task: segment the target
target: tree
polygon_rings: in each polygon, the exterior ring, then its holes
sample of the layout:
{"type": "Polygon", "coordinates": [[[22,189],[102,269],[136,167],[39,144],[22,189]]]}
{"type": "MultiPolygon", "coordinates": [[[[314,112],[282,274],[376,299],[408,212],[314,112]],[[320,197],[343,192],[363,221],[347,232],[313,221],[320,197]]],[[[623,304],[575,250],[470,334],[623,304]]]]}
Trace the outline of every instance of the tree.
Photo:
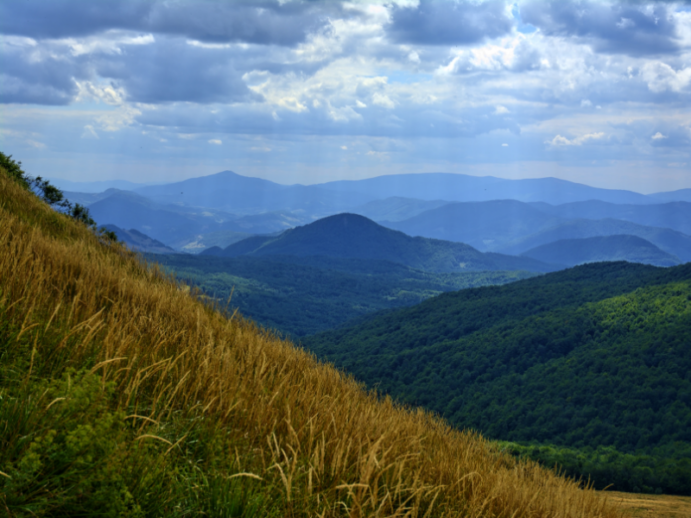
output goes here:
{"type": "Polygon", "coordinates": [[[101,237],[108,241],[114,242],[118,241],[116,234],[103,228],[97,228],[96,223],[90,215],[88,208],[78,203],[73,204],[65,198],[63,192],[48,181],[40,177],[33,178],[27,175],[21,168],[21,162],[14,161],[11,156],[0,152],[0,167],[4,169],[10,177],[26,188],[31,190],[40,196],[47,203],[53,207],[62,209],[67,215],[91,228],[101,237]]]}

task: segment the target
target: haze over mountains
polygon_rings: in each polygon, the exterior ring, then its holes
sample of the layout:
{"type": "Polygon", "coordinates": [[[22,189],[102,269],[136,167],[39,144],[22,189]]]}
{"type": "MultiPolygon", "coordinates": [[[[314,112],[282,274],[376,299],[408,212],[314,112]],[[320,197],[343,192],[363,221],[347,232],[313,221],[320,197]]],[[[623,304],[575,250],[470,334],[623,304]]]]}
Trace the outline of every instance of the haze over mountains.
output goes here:
{"type": "Polygon", "coordinates": [[[671,260],[666,253],[684,263],[691,259],[691,189],[646,195],[630,191],[602,189],[551,178],[516,180],[443,173],[392,175],[356,181],[341,181],[312,185],[286,185],[225,171],[217,174],[163,185],[137,186],[131,192],[113,188],[94,194],[92,184],[85,185],[84,192],[68,191],[67,198],[87,206],[98,223],[136,230],[180,252],[199,253],[210,247],[226,248],[252,235],[272,235],[340,213],[360,214],[382,225],[409,235],[467,244],[479,251],[518,255],[536,247],[566,239],[580,239],[617,235],[637,236],[660,249],[660,253],[642,256],[633,250],[619,249],[615,255],[599,254],[603,259],[639,260],[646,257],[651,264],[664,265],[671,260]]]}

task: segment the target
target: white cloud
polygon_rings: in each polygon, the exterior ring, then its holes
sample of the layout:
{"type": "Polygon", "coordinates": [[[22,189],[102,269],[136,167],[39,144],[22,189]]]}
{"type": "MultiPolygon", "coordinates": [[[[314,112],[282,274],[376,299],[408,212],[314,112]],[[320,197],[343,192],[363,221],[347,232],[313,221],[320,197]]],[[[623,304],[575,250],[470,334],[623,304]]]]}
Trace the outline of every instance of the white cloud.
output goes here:
{"type": "Polygon", "coordinates": [[[658,132],[654,134],[651,138],[653,139],[651,140],[659,140],[667,138],[668,137],[662,134],[658,131],[658,132]]]}
{"type": "Polygon", "coordinates": [[[79,90],[76,101],[78,102],[82,100],[99,100],[109,105],[116,106],[122,105],[126,94],[122,88],[116,88],[109,84],[96,84],[91,81],[82,81],[84,82],[75,81],[79,90]]]}
{"type": "Polygon", "coordinates": [[[493,113],[497,115],[500,115],[510,113],[508,109],[505,107],[501,105],[497,105],[494,112],[493,113]]]}
{"type": "Polygon", "coordinates": [[[112,132],[116,132],[133,124],[137,116],[141,115],[141,111],[129,105],[123,105],[116,110],[97,117],[97,121],[103,131],[112,132]]]}
{"type": "Polygon", "coordinates": [[[26,143],[35,148],[40,149],[46,148],[46,145],[43,143],[38,141],[32,140],[27,140],[26,143]]]}
{"type": "Polygon", "coordinates": [[[510,145],[507,143],[502,143],[501,146],[503,147],[507,147],[510,145]]]}
{"type": "Polygon", "coordinates": [[[598,133],[591,133],[576,137],[570,140],[560,135],[556,135],[551,141],[546,141],[545,143],[555,147],[562,146],[580,146],[585,143],[591,140],[598,140],[605,136],[604,132],[600,132],[598,133]]]}
{"type": "Polygon", "coordinates": [[[99,139],[99,137],[94,128],[92,125],[86,125],[82,134],[81,133],[81,138],[86,139],[99,139]]]}
{"type": "Polygon", "coordinates": [[[645,63],[641,70],[641,77],[646,82],[648,87],[652,92],[659,93],[669,90],[679,92],[685,89],[691,82],[691,66],[677,71],[673,69],[670,65],[660,61],[645,63]]]}
{"type": "Polygon", "coordinates": [[[388,109],[392,109],[395,108],[395,104],[387,95],[377,92],[372,95],[372,103],[376,105],[381,106],[388,109]]]}
{"type": "Polygon", "coordinates": [[[208,143],[216,145],[221,145],[222,143],[222,141],[218,139],[212,139],[208,140],[208,143]]]}

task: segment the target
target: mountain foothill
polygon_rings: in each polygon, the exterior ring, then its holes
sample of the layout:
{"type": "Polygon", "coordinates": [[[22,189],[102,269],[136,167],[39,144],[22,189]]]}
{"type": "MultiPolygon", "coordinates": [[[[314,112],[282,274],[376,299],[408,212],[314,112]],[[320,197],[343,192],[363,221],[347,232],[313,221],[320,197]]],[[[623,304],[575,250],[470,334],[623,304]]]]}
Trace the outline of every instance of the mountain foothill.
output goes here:
{"type": "Polygon", "coordinates": [[[600,189],[553,178],[517,180],[438,173],[383,176],[371,179],[288,186],[227,172],[177,183],[82,192],[72,183],[67,197],[88,207],[98,224],[108,224],[128,246],[144,253],[182,281],[198,286],[198,295],[292,339],[376,391],[400,403],[430,409],[458,428],[478,430],[516,457],[529,458],[602,488],[691,495],[691,208],[691,189],[646,195],[629,191],[600,189]]]}

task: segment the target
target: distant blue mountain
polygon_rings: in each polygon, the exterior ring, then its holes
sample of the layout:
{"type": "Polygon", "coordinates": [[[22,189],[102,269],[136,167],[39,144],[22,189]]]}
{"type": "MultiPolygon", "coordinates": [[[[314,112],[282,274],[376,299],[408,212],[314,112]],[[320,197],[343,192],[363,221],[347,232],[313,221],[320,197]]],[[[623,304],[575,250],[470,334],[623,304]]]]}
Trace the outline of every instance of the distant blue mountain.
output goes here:
{"type": "Polygon", "coordinates": [[[164,244],[140,232],[135,229],[125,230],[111,224],[102,226],[107,230],[115,233],[119,241],[125,243],[130,249],[144,253],[165,254],[173,254],[177,252],[164,244]]]}
{"type": "Polygon", "coordinates": [[[655,203],[656,200],[633,191],[602,189],[554,178],[511,180],[488,176],[484,177],[446,173],[426,173],[422,174],[389,175],[363,180],[347,180],[328,182],[316,186],[342,193],[364,193],[375,198],[402,197],[415,198],[423,200],[444,200],[465,202],[510,199],[526,202],[545,202],[553,204],[560,204],[579,201],[600,200],[612,203],[642,204],[655,203]]]}
{"type": "Polygon", "coordinates": [[[453,202],[442,200],[436,200],[430,201],[411,198],[395,197],[390,197],[383,199],[369,202],[353,209],[350,212],[361,215],[378,222],[395,222],[408,219],[429,210],[435,209],[453,202]]]}
{"type": "Polygon", "coordinates": [[[174,207],[163,206],[133,192],[127,191],[116,191],[109,196],[96,202],[89,206],[89,211],[96,222],[100,225],[112,224],[123,229],[134,229],[169,246],[173,246],[176,241],[186,236],[221,230],[225,227],[217,222],[212,218],[181,212],[174,207]]]}
{"type": "Polygon", "coordinates": [[[215,208],[243,214],[255,214],[263,212],[301,209],[314,214],[327,215],[371,201],[375,198],[365,193],[337,192],[315,186],[293,185],[282,185],[266,180],[239,175],[231,171],[225,171],[212,175],[190,179],[170,184],[140,188],[135,192],[159,203],[215,208]]]}
{"type": "Polygon", "coordinates": [[[136,183],[123,180],[114,180],[87,182],[76,182],[67,180],[52,178],[46,178],[54,185],[63,191],[67,191],[85,193],[100,193],[108,189],[113,188],[123,190],[133,190],[141,188],[148,184],[136,183]]]}
{"type": "Polygon", "coordinates": [[[662,202],[681,201],[691,202],[691,188],[686,188],[688,189],[683,189],[674,191],[657,193],[648,196],[652,198],[658,202],[662,202]]]}
{"type": "Polygon", "coordinates": [[[450,203],[424,212],[408,219],[396,222],[380,222],[387,227],[401,231],[409,235],[466,243],[482,251],[496,251],[515,240],[557,225],[563,222],[562,218],[544,212],[526,203],[514,200],[497,200],[495,201],[450,203]]]}
{"type": "Polygon", "coordinates": [[[452,272],[494,270],[523,270],[537,272],[554,271],[560,267],[525,258],[491,253],[482,253],[467,244],[417,237],[413,238],[401,232],[386,228],[360,215],[344,213],[324,218],[307,225],[288,230],[277,236],[255,236],[233,244],[223,250],[216,248],[205,251],[203,255],[234,257],[245,255],[256,256],[317,256],[388,261],[431,272],[452,272]]]}
{"type": "Polygon", "coordinates": [[[608,218],[600,220],[577,219],[568,221],[522,238],[497,251],[513,255],[518,255],[530,249],[553,242],[566,239],[581,239],[593,237],[620,235],[633,235],[645,239],[665,252],[675,256],[684,262],[691,262],[691,236],[682,233],[671,229],[640,225],[632,222],[608,218]]]}
{"type": "Polygon", "coordinates": [[[581,239],[567,239],[545,244],[527,251],[520,255],[545,262],[563,264],[569,266],[574,266],[586,263],[606,261],[625,261],[667,267],[680,264],[680,259],[663,251],[651,243],[637,236],[625,235],[614,235],[581,239]]]}
{"type": "Polygon", "coordinates": [[[581,218],[598,220],[608,218],[630,221],[641,225],[672,229],[691,236],[691,202],[673,202],[650,205],[636,205],[628,204],[618,205],[601,201],[582,202],[570,203],[556,206],[542,205],[539,209],[564,219],[576,219],[581,218]]]}

